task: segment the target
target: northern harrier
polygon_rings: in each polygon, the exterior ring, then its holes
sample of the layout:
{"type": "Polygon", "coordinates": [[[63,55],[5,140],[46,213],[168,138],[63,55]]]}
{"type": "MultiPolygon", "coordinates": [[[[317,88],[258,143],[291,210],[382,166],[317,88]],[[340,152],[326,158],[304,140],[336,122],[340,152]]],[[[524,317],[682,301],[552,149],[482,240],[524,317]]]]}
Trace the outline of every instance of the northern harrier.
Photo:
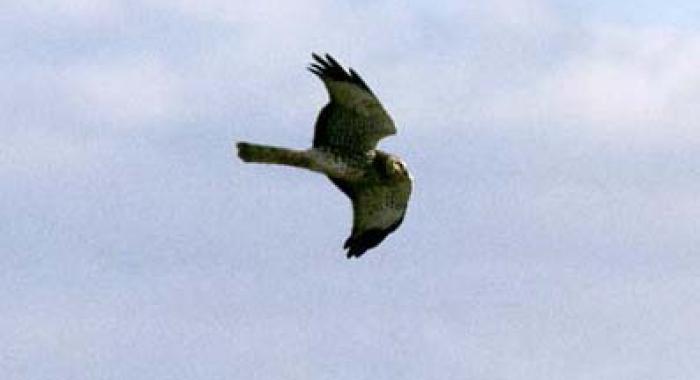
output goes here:
{"type": "Polygon", "coordinates": [[[327,54],[324,58],[312,53],[315,62],[307,68],[322,80],[329,94],[330,102],[321,109],[316,122],[312,148],[305,150],[296,150],[241,142],[237,144],[239,157],[246,162],[288,165],[307,169],[325,174],[337,187],[351,199],[353,207],[353,226],[351,234],[344,244],[348,258],[360,256],[383,241],[386,236],[396,230],[403,221],[412,188],[412,179],[404,163],[397,157],[376,149],[379,140],[396,133],[395,125],[375,95],[355,71],[350,68],[348,73],[334,58],[327,54]]]}

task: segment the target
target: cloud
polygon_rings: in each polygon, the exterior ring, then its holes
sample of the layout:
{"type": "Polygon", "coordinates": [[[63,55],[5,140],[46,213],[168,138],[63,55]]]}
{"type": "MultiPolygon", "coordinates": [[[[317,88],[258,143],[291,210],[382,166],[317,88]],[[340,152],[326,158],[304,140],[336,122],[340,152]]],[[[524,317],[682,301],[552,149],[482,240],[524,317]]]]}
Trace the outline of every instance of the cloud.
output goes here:
{"type": "Polygon", "coordinates": [[[96,152],[87,141],[70,137],[60,133],[33,129],[25,131],[7,134],[0,144],[0,174],[21,174],[33,176],[39,178],[47,172],[59,169],[74,169],[78,166],[82,166],[96,152]]]}
{"type": "Polygon", "coordinates": [[[119,59],[101,60],[74,63],[64,68],[61,73],[61,85],[74,114],[79,118],[84,118],[97,126],[107,125],[119,128],[148,125],[152,127],[177,117],[182,101],[182,94],[179,77],[173,73],[171,69],[157,57],[147,54],[129,56],[119,59]]]}
{"type": "Polygon", "coordinates": [[[700,116],[694,104],[700,103],[700,75],[693,67],[700,57],[700,35],[690,32],[665,28],[599,26],[590,29],[586,37],[579,40],[581,45],[560,63],[514,92],[492,100],[493,114],[507,122],[521,124],[546,124],[548,128],[579,128],[589,131],[594,137],[615,141],[638,141],[648,144],[667,144],[671,142],[697,142],[700,137],[694,121],[700,116]]]}
{"type": "Polygon", "coordinates": [[[268,0],[254,3],[248,2],[234,2],[222,0],[205,0],[201,1],[191,0],[166,1],[161,0],[147,0],[146,2],[149,6],[176,11],[186,16],[213,21],[220,21],[248,28],[256,28],[262,25],[275,25],[279,28],[301,18],[311,18],[320,16],[323,9],[332,4],[324,1],[308,0],[291,3],[279,0],[268,0]]]}
{"type": "Polygon", "coordinates": [[[119,136],[133,136],[134,130],[139,129],[142,136],[171,127],[186,112],[180,78],[166,61],[154,54],[136,54],[98,58],[93,55],[70,59],[60,63],[6,64],[0,76],[7,85],[0,92],[0,126],[6,137],[0,144],[0,172],[36,176],[47,171],[74,170],[99,157],[110,157],[106,152],[119,144],[119,136]]]}
{"type": "MultiPolygon", "coordinates": [[[[114,120],[125,126],[179,118],[184,104],[192,116],[235,119],[255,117],[248,110],[274,104],[278,113],[299,123],[312,120],[315,110],[301,111],[302,103],[322,102],[323,92],[317,92],[302,69],[311,51],[331,51],[345,64],[355,66],[381,96],[399,121],[416,128],[467,129],[496,122],[507,134],[514,125],[555,130],[572,129],[580,133],[613,141],[629,138],[652,143],[698,139],[692,120],[697,119],[698,76],[692,65],[700,56],[700,36],[688,31],[665,27],[624,26],[570,22],[554,4],[541,1],[502,0],[494,2],[453,3],[439,9],[423,5],[398,10],[393,1],[354,5],[312,0],[294,4],[268,0],[257,4],[216,0],[167,2],[160,0],[149,0],[144,7],[146,14],[168,20],[175,13],[192,28],[226,25],[228,32],[203,35],[204,44],[187,40],[189,57],[176,61],[147,50],[120,56],[82,56],[62,69],[63,82],[74,87],[66,92],[70,108],[88,118],[114,120]],[[185,105],[184,94],[196,94],[185,105]],[[237,104],[233,109],[222,113],[227,104],[237,104]],[[430,83],[416,91],[416,84],[430,83]],[[300,88],[309,88],[300,97],[300,88]]],[[[92,1],[43,1],[27,7],[31,15],[59,14],[84,21],[123,18],[123,4],[116,1],[92,1]]]]}
{"type": "Polygon", "coordinates": [[[8,5],[4,11],[15,27],[22,26],[40,30],[45,34],[51,34],[53,28],[70,26],[75,29],[100,29],[108,26],[112,26],[124,15],[123,3],[115,0],[41,0],[30,2],[25,2],[8,5]]]}

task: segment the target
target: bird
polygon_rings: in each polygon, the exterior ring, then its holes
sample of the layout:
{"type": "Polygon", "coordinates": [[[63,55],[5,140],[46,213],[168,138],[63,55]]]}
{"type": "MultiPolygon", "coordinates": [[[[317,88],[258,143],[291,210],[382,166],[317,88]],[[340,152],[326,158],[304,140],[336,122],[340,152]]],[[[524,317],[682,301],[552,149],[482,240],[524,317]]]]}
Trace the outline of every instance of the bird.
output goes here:
{"type": "Polygon", "coordinates": [[[236,143],[238,156],[244,163],[278,164],[306,169],[326,175],[331,182],[352,201],[353,223],[351,233],[343,245],[347,258],[359,258],[368,250],[377,246],[403,223],[412,189],[413,179],[405,163],[397,156],[377,149],[378,142],[385,137],[396,134],[396,127],[392,119],[373,92],[361,77],[350,67],[347,71],[328,53],[324,57],[312,52],[313,62],[306,68],[322,81],[329,95],[329,101],[320,111],[315,122],[312,148],[301,150],[258,144],[242,141],[236,143]]]}

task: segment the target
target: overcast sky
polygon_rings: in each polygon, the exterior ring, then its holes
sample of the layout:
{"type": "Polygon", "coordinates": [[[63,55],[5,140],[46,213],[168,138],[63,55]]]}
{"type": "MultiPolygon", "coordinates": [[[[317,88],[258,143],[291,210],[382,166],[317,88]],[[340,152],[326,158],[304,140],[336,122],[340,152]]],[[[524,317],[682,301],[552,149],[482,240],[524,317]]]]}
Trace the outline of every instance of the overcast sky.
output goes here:
{"type": "Polygon", "coordinates": [[[247,5],[231,0],[42,0],[2,3],[0,15],[0,377],[10,380],[179,379],[563,379],[580,380],[696,379],[700,370],[700,72],[700,2],[688,0],[648,1],[481,0],[471,1],[255,1],[247,5]],[[350,202],[322,176],[288,168],[246,165],[234,158],[233,141],[243,140],[302,148],[310,144],[314,119],[327,96],[319,80],[305,70],[312,51],[327,52],[359,71],[393,116],[400,133],[382,142],[381,147],[404,158],[415,178],[414,194],[403,227],[359,260],[346,260],[341,247],[351,228],[350,202]]]}

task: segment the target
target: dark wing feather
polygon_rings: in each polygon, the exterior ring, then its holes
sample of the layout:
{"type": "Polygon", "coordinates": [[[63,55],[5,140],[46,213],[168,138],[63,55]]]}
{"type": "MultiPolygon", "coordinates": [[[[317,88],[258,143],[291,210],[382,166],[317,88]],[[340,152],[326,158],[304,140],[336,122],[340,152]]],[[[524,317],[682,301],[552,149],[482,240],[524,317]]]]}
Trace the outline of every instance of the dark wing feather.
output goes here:
{"type": "Polygon", "coordinates": [[[344,244],[344,248],[349,249],[347,254],[348,258],[361,256],[367,250],[376,246],[399,227],[404,218],[411,192],[412,185],[410,179],[407,178],[401,182],[383,183],[372,186],[350,187],[349,193],[343,189],[347,184],[333,182],[351,198],[353,205],[353,227],[351,235],[344,244]]]}
{"type": "Polygon", "coordinates": [[[361,88],[365,91],[371,94],[371,90],[360,76],[351,68],[349,70],[349,74],[344,69],[333,57],[328,54],[325,55],[325,59],[312,52],[312,56],[317,63],[311,63],[308,69],[323,80],[330,80],[353,83],[361,88]]]}
{"type": "Polygon", "coordinates": [[[366,251],[377,246],[379,244],[390,234],[396,230],[404,220],[403,216],[385,229],[375,228],[364,231],[355,236],[348,237],[343,248],[348,249],[347,256],[349,258],[362,256],[366,251]]]}
{"type": "Polygon", "coordinates": [[[356,194],[353,184],[349,181],[339,178],[335,178],[328,176],[329,180],[340,190],[352,201],[354,201],[356,194]]]}
{"type": "Polygon", "coordinates": [[[379,140],[385,137],[396,133],[396,129],[392,120],[379,101],[361,77],[351,68],[348,73],[334,58],[327,54],[323,58],[314,53],[313,57],[315,61],[307,68],[322,80],[328,90],[330,101],[321,111],[316,122],[313,146],[334,149],[350,153],[363,153],[375,148],[379,140]]]}

